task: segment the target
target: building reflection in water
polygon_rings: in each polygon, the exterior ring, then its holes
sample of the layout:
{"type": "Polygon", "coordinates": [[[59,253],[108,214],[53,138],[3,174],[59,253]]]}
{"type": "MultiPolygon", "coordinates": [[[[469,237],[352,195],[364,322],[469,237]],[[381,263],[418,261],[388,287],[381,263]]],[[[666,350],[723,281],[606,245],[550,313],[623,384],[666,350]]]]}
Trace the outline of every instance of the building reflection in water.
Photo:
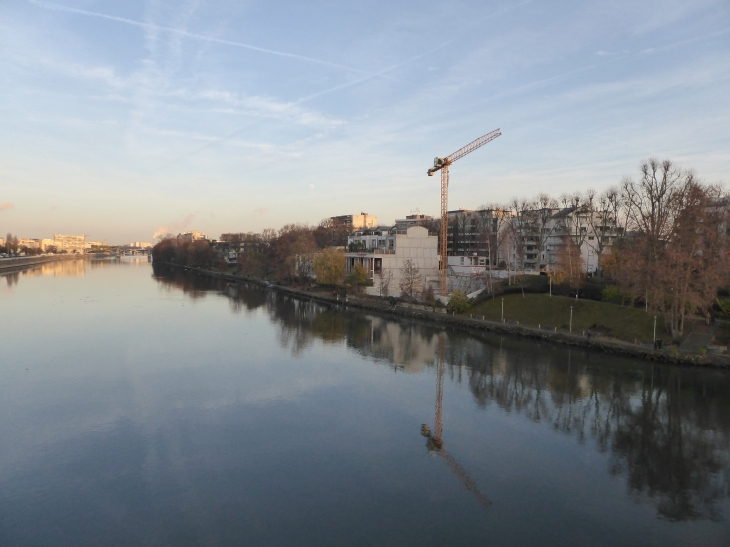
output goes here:
{"type": "MultiPolygon", "coordinates": [[[[495,407],[551,428],[556,434],[569,435],[579,443],[609,455],[608,473],[625,479],[628,492],[637,503],[653,503],[660,518],[674,521],[725,519],[721,510],[730,495],[730,380],[724,371],[697,370],[652,364],[529,341],[486,335],[480,338],[456,331],[445,331],[443,373],[449,381],[467,386],[479,408],[495,407]]],[[[155,267],[155,278],[169,290],[181,290],[194,299],[214,291],[227,297],[234,313],[265,313],[280,326],[279,343],[297,355],[316,341],[346,345],[399,371],[414,372],[437,366],[440,329],[417,322],[380,317],[348,309],[299,300],[250,284],[235,284],[155,267]]]]}
{"type": "Polygon", "coordinates": [[[80,257],[76,259],[56,260],[28,267],[24,269],[0,273],[9,287],[18,283],[21,278],[26,277],[50,276],[57,277],[84,277],[87,265],[91,265],[92,268],[99,267],[104,263],[108,264],[108,260],[90,260],[80,257]]]}

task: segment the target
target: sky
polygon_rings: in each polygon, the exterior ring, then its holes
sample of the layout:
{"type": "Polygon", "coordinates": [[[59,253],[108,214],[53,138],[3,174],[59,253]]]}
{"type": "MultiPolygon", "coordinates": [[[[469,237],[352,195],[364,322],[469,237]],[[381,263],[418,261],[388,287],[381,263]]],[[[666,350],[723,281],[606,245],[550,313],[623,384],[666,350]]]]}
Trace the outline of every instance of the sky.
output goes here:
{"type": "Polygon", "coordinates": [[[730,4],[727,0],[579,2],[575,1],[349,2],[226,0],[0,0],[0,233],[12,232],[22,237],[51,237],[55,233],[87,234],[87,240],[121,243],[152,240],[156,234],[195,229],[215,238],[225,232],[256,231],[293,222],[315,224],[328,216],[368,212],[385,225],[412,213],[439,215],[440,178],[425,175],[435,156],[446,156],[497,127],[504,134],[451,166],[449,209],[470,208],[545,192],[555,196],[593,188],[599,192],[638,172],[640,161],[651,157],[668,158],[706,182],[730,183],[730,4]]]}

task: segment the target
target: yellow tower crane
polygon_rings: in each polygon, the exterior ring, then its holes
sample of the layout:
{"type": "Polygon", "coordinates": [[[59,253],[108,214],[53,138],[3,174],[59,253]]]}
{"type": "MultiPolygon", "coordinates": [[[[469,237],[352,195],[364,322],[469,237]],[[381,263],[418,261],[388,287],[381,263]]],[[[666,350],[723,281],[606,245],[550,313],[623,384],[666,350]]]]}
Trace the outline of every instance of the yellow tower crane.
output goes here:
{"type": "Polygon", "coordinates": [[[447,296],[447,273],[448,269],[447,256],[448,218],[447,210],[448,208],[448,198],[449,166],[457,160],[479,148],[501,135],[500,128],[493,131],[477,139],[455,152],[445,158],[437,157],[434,160],[434,166],[427,171],[428,176],[432,176],[436,171],[441,170],[441,215],[440,238],[440,259],[441,261],[439,275],[440,289],[440,296],[447,296]]]}

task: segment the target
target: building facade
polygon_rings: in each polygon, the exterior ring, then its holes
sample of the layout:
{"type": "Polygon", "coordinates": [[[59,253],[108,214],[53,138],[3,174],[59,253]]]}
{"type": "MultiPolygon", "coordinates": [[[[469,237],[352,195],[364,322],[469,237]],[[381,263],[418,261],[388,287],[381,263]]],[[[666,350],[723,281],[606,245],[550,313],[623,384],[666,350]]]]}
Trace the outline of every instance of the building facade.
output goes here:
{"type": "Polygon", "coordinates": [[[53,245],[57,251],[65,251],[68,253],[83,253],[86,245],[85,235],[74,235],[54,234],[53,245]]]}
{"type": "Polygon", "coordinates": [[[20,238],[18,241],[19,248],[26,247],[29,249],[41,249],[41,239],[24,238],[20,238]]]}
{"type": "Polygon", "coordinates": [[[335,216],[331,217],[332,221],[338,224],[349,228],[351,231],[363,229],[376,228],[378,224],[377,216],[371,215],[362,211],[360,214],[335,216]]]}
{"type": "Polygon", "coordinates": [[[190,241],[204,240],[208,239],[206,235],[196,230],[184,232],[177,234],[177,238],[190,241]]]}
{"type": "Polygon", "coordinates": [[[400,293],[400,287],[408,259],[417,268],[421,277],[421,283],[424,287],[430,283],[437,283],[439,266],[438,237],[429,233],[428,229],[420,226],[413,226],[405,230],[399,230],[395,227],[380,227],[358,231],[348,238],[348,251],[346,255],[347,272],[351,271],[355,264],[361,264],[374,282],[374,286],[367,289],[368,294],[381,294],[380,280],[389,277],[388,292],[393,295],[400,293]]]}
{"type": "Polygon", "coordinates": [[[510,244],[510,269],[517,271],[532,272],[552,272],[564,267],[563,262],[574,259],[578,260],[582,269],[589,274],[596,273],[600,265],[600,258],[608,252],[616,239],[622,236],[622,230],[607,214],[585,207],[553,208],[525,211],[518,214],[512,219],[511,230],[513,234],[510,244]]]}

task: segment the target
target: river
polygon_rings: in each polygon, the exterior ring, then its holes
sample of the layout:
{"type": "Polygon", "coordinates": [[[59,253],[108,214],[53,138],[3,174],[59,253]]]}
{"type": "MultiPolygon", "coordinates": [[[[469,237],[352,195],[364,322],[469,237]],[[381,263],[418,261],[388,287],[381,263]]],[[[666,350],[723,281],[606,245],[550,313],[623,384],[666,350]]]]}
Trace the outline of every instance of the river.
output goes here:
{"type": "Polygon", "coordinates": [[[144,258],[53,263],[0,276],[0,546],[407,545],[730,546],[730,375],[725,372],[658,365],[516,338],[470,334],[426,324],[302,301],[253,285],[237,285],[151,265],[144,258]],[[435,443],[439,360],[443,363],[442,434],[435,443]]]}

